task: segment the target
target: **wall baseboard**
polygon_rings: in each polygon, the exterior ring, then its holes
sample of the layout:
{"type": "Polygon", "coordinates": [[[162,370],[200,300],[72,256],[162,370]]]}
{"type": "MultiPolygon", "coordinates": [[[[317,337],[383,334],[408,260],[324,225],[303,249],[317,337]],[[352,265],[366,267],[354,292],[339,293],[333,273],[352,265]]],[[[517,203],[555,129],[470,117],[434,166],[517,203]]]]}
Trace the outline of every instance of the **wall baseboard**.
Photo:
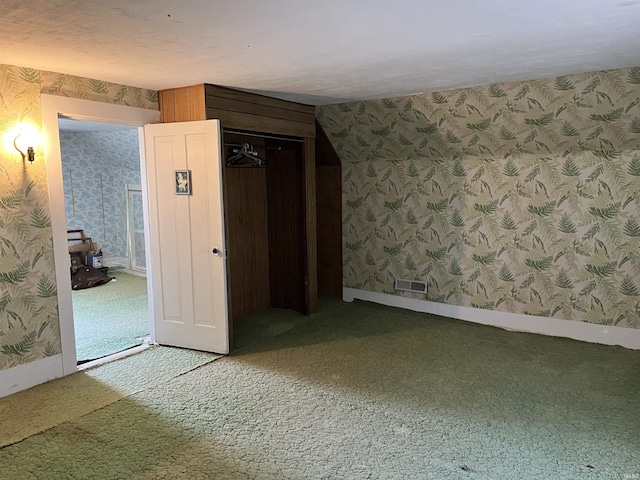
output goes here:
{"type": "Polygon", "coordinates": [[[609,345],[618,345],[631,349],[640,350],[640,330],[620,327],[593,324],[582,322],[489,310],[451,305],[403,297],[398,295],[385,294],[349,288],[343,288],[343,300],[350,302],[357,299],[419,312],[428,313],[502,328],[508,330],[563,337],[593,343],[609,345]]]}
{"type": "Polygon", "coordinates": [[[54,356],[48,357],[26,364],[17,366],[6,370],[0,371],[0,398],[30,388],[34,386],[63,376],[63,366],[62,355],[60,354],[54,356]]]}
{"type": "Polygon", "coordinates": [[[126,257],[121,257],[114,256],[110,257],[103,257],[103,265],[107,267],[123,267],[128,268],[129,264],[129,259],[126,257]]]}
{"type": "Polygon", "coordinates": [[[147,278],[147,274],[146,270],[134,269],[125,269],[120,271],[122,271],[122,272],[141,277],[147,278]]]}

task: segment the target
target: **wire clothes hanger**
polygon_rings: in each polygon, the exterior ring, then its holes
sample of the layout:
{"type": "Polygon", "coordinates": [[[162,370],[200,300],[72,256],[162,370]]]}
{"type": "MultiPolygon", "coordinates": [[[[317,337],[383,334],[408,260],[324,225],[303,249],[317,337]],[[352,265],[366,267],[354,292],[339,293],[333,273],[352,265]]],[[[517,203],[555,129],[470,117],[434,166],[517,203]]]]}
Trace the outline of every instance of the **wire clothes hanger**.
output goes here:
{"type": "Polygon", "coordinates": [[[233,149],[232,151],[234,155],[228,158],[226,165],[230,167],[258,168],[267,166],[266,160],[259,156],[258,152],[254,148],[252,144],[245,143],[238,149],[233,149]]]}

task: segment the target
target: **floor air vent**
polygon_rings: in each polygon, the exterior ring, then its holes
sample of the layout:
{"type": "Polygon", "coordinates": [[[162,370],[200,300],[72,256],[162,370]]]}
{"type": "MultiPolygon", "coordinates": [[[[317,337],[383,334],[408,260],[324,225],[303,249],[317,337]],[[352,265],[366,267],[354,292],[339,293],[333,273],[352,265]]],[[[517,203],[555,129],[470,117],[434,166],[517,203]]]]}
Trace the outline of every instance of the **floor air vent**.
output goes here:
{"type": "Polygon", "coordinates": [[[395,284],[395,288],[396,290],[416,292],[417,293],[427,293],[427,286],[425,282],[396,279],[395,284]]]}

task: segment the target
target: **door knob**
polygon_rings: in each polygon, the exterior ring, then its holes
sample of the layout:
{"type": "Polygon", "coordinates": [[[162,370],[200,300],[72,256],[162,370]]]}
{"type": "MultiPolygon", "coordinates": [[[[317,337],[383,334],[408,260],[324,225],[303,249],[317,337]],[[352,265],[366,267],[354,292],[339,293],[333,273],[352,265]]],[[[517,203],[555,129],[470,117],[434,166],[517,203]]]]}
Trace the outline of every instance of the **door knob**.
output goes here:
{"type": "Polygon", "coordinates": [[[213,254],[217,254],[218,253],[218,249],[217,248],[213,248],[212,252],[213,254]]]}

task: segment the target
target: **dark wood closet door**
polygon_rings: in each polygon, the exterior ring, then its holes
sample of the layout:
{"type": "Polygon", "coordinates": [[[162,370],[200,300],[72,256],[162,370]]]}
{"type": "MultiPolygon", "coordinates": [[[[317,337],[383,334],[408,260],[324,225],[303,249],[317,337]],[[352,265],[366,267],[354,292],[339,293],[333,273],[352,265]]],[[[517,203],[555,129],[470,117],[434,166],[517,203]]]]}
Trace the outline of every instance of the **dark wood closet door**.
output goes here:
{"type": "Polygon", "coordinates": [[[267,140],[266,145],[273,148],[267,150],[269,165],[267,169],[267,201],[269,236],[269,254],[271,298],[271,307],[294,309],[304,313],[306,309],[305,302],[305,215],[303,144],[276,140],[267,140]]]}

